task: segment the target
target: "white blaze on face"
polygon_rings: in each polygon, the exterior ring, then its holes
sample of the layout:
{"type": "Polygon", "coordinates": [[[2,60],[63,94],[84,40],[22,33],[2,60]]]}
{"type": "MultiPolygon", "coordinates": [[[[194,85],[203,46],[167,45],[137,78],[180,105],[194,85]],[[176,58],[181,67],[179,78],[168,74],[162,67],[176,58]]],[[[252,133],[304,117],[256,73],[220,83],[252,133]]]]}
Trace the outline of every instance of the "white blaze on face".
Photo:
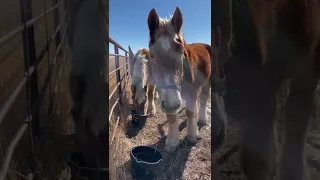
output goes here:
{"type": "Polygon", "coordinates": [[[170,48],[171,47],[170,42],[168,37],[160,37],[158,40],[162,48],[166,51],[168,51],[170,48]]]}

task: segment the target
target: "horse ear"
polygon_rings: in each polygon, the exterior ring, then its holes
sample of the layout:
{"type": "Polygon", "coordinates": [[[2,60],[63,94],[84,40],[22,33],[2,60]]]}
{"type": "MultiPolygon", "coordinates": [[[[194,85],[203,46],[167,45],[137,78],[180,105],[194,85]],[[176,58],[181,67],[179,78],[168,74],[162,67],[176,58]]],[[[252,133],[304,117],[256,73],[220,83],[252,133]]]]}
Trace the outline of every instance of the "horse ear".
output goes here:
{"type": "Polygon", "coordinates": [[[174,14],[171,20],[171,24],[174,26],[176,33],[179,33],[183,23],[183,19],[182,14],[179,7],[176,7],[174,14]]]}
{"type": "Polygon", "coordinates": [[[150,32],[150,36],[153,36],[155,32],[156,28],[158,28],[159,22],[159,18],[157,14],[155,9],[154,8],[149,12],[148,19],[148,27],[150,32]]]}

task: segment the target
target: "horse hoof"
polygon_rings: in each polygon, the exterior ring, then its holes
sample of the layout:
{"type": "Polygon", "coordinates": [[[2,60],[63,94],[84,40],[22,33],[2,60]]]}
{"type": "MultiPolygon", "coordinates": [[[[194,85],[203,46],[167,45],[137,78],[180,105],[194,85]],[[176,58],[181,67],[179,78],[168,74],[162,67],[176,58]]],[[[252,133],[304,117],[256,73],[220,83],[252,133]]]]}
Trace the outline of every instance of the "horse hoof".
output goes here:
{"type": "Polygon", "coordinates": [[[167,140],[166,139],[165,150],[170,153],[175,151],[178,145],[179,145],[179,141],[170,140],[172,141],[167,140]]]}

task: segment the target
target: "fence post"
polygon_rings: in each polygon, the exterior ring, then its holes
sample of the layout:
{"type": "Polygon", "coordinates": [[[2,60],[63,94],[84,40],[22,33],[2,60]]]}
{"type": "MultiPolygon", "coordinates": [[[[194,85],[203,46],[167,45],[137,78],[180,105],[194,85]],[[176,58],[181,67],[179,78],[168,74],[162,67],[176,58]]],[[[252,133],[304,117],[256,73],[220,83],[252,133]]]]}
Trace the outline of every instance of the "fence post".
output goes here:
{"type": "MultiPolygon", "coordinates": [[[[34,137],[35,136],[39,136],[40,132],[39,125],[39,110],[33,107],[39,95],[38,88],[38,73],[36,69],[35,70],[35,71],[28,80],[26,88],[27,96],[27,101],[30,101],[30,107],[32,113],[33,111],[32,127],[34,137]],[[28,87],[29,83],[31,85],[28,87]],[[30,98],[29,100],[29,96],[30,94],[30,98]]],[[[23,43],[23,49],[25,65],[25,69],[26,71],[30,70],[28,68],[35,64],[36,56],[35,42],[34,33],[34,27],[32,24],[30,27],[26,28],[22,31],[23,43]]],[[[25,24],[28,20],[32,19],[32,7],[31,0],[20,0],[21,24],[25,24]]]]}
{"type": "MultiPolygon", "coordinates": [[[[59,25],[59,12],[61,8],[62,4],[61,6],[62,2],[57,8],[57,10],[56,8],[53,12],[54,33],[56,29],[59,25]]],[[[59,45],[61,40],[61,33],[60,35],[61,29],[62,28],[60,25],[60,29],[57,33],[55,37],[55,41],[56,49],[59,45]]],[[[53,5],[56,5],[58,2],[58,0],[51,0],[53,1],[53,5]]],[[[61,50],[60,53],[62,52],[61,50]]]]}
{"type": "Polygon", "coordinates": [[[129,53],[125,52],[125,56],[126,62],[125,60],[126,66],[126,76],[127,78],[129,73],[128,68],[128,54],[129,53]]]}
{"type": "MultiPolygon", "coordinates": [[[[132,56],[132,51],[129,45],[128,47],[129,57],[128,62],[129,60],[128,67],[130,70],[130,72],[132,67],[131,66],[131,62],[133,57],[132,56]]],[[[132,75],[130,74],[129,74],[130,76],[132,75]]]]}
{"type": "Polygon", "coordinates": [[[122,104],[121,91],[122,91],[121,88],[121,75],[120,70],[122,69],[117,69],[120,67],[119,60],[119,48],[115,45],[114,44],[114,49],[116,56],[115,55],[115,60],[116,70],[117,68],[116,74],[117,84],[120,83],[120,85],[118,87],[118,92],[119,102],[120,106],[122,104]]]}

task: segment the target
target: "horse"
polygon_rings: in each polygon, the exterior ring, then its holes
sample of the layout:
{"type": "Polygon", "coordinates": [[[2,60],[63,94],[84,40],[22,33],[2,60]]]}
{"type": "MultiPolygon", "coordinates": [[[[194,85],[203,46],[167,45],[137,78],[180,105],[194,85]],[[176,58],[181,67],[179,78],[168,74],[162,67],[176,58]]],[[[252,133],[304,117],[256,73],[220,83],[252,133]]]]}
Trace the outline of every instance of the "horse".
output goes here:
{"type": "MultiPolygon", "coordinates": [[[[154,8],[150,10],[147,21],[149,30],[150,69],[153,79],[159,91],[162,112],[166,113],[166,117],[169,124],[169,128],[167,138],[165,142],[165,150],[169,152],[175,151],[179,143],[178,111],[182,103],[183,98],[186,102],[187,130],[187,138],[189,142],[196,143],[198,135],[198,127],[196,118],[197,110],[197,99],[200,98],[199,119],[200,124],[206,124],[208,119],[207,114],[207,102],[210,94],[211,82],[211,77],[216,74],[216,65],[211,71],[211,63],[215,64],[216,58],[213,53],[211,46],[207,44],[199,43],[187,44],[182,35],[181,30],[183,22],[183,17],[179,7],[176,7],[174,14],[170,19],[159,18],[154,8]]],[[[226,118],[223,107],[213,111],[217,113],[217,129],[218,135],[224,134],[226,118]]],[[[213,98],[218,101],[219,98],[213,98]]]]}
{"type": "Polygon", "coordinates": [[[108,151],[106,143],[108,141],[107,128],[108,106],[108,99],[107,95],[108,89],[108,84],[106,80],[107,75],[106,68],[106,61],[108,50],[108,17],[107,13],[108,4],[102,0],[74,0],[69,2],[70,3],[68,23],[67,41],[71,51],[71,71],[69,77],[69,85],[72,103],[71,114],[76,126],[76,133],[77,139],[75,143],[78,148],[83,154],[88,167],[95,168],[106,168],[108,161],[107,153],[108,151]]]}
{"type": "Polygon", "coordinates": [[[271,168],[275,164],[276,144],[274,127],[277,113],[277,97],[285,98],[284,109],[285,119],[282,145],[279,158],[277,176],[279,180],[296,180],[309,179],[309,174],[306,170],[306,165],[304,148],[306,136],[312,114],[314,110],[315,91],[320,75],[320,0],[298,0],[294,1],[280,0],[239,0],[232,3],[232,16],[233,22],[223,22],[227,24],[233,23],[234,40],[235,44],[231,49],[232,57],[226,62],[222,62],[225,69],[227,91],[225,96],[226,108],[228,115],[232,115],[239,121],[241,128],[241,141],[240,165],[248,180],[264,180],[269,179],[271,168]],[[289,91],[287,96],[283,92],[283,88],[289,91]]]}
{"type": "Polygon", "coordinates": [[[155,85],[150,82],[149,67],[150,55],[148,50],[144,48],[140,48],[136,54],[134,56],[131,62],[131,66],[130,72],[132,80],[131,85],[132,98],[134,111],[139,115],[144,115],[148,113],[152,116],[156,113],[155,100],[155,89],[156,89],[155,85]]]}

